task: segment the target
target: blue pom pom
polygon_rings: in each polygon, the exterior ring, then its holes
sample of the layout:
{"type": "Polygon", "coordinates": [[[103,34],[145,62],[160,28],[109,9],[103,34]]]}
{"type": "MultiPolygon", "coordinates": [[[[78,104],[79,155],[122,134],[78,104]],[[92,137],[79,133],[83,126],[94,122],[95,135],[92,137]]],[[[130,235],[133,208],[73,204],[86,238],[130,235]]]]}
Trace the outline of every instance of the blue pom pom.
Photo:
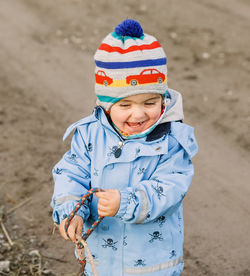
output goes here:
{"type": "Polygon", "coordinates": [[[139,39],[142,35],[143,37],[143,30],[141,26],[137,21],[130,19],[126,19],[115,28],[115,31],[118,35],[123,36],[138,37],[139,39]]]}

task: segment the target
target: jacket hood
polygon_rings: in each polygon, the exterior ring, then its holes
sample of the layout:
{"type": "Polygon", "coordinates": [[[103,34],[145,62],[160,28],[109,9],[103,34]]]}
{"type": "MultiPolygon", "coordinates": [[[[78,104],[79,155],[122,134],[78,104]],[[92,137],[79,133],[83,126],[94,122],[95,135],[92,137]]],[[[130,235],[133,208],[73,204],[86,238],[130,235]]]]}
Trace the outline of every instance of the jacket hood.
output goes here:
{"type": "Polygon", "coordinates": [[[168,92],[169,92],[166,98],[165,99],[165,104],[166,108],[165,111],[160,119],[159,124],[162,123],[173,121],[180,121],[184,119],[183,107],[182,102],[182,97],[180,93],[179,92],[172,89],[169,89],[168,92]]]}

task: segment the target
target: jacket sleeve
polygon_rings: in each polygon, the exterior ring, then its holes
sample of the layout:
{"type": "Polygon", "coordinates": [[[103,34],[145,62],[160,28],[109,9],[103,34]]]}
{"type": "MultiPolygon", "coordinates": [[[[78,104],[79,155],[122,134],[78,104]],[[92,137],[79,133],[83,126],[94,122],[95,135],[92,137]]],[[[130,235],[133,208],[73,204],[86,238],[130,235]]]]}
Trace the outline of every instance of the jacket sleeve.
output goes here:
{"type": "MultiPolygon", "coordinates": [[[[53,209],[53,220],[58,224],[67,216],[69,215],[77,203],[84,194],[89,190],[90,186],[90,160],[87,149],[80,131],[77,128],[72,139],[71,145],[71,149],[65,153],[63,157],[55,166],[52,171],[53,176],[55,185],[51,205],[53,209]]],[[[78,214],[85,220],[87,220],[89,213],[89,209],[86,203],[79,209],[78,214]]]]}
{"type": "MultiPolygon", "coordinates": [[[[163,214],[170,216],[180,205],[190,185],[193,174],[193,166],[191,158],[194,154],[184,148],[173,136],[169,135],[169,149],[168,154],[162,155],[160,157],[157,168],[148,180],[144,180],[138,183],[132,183],[132,186],[120,191],[121,195],[121,202],[120,207],[116,216],[121,218],[126,223],[145,223],[156,219],[163,214]]],[[[194,136],[191,139],[193,144],[192,147],[197,149],[197,145],[194,136]]]]}

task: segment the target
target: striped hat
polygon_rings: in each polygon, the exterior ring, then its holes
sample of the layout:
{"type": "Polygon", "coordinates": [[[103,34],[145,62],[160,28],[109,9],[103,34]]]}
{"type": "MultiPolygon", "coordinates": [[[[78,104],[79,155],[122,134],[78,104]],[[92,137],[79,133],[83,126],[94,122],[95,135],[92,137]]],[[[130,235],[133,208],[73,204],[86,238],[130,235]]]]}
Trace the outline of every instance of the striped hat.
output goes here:
{"type": "Polygon", "coordinates": [[[145,93],[158,93],[164,95],[167,93],[167,59],[163,49],[158,41],[152,35],[144,34],[140,24],[136,20],[127,19],[117,26],[113,32],[106,36],[97,50],[94,57],[96,65],[95,74],[96,83],[95,84],[95,92],[97,96],[97,104],[103,107],[107,110],[116,102],[126,97],[133,95],[145,93]]]}

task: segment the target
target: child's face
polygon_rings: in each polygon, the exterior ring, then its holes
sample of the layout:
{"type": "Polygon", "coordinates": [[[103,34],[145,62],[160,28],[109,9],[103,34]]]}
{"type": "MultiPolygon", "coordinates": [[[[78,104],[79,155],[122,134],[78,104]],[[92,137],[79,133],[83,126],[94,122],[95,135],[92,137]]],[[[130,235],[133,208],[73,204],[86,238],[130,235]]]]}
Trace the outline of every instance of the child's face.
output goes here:
{"type": "Polygon", "coordinates": [[[161,114],[163,102],[162,96],[159,94],[149,93],[144,94],[140,94],[127,97],[112,105],[110,111],[110,116],[112,121],[119,130],[129,135],[136,134],[140,133],[147,129],[155,123],[159,118],[161,114]]]}

